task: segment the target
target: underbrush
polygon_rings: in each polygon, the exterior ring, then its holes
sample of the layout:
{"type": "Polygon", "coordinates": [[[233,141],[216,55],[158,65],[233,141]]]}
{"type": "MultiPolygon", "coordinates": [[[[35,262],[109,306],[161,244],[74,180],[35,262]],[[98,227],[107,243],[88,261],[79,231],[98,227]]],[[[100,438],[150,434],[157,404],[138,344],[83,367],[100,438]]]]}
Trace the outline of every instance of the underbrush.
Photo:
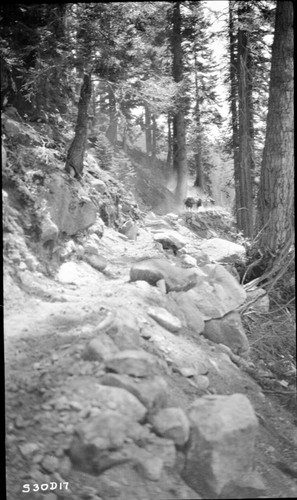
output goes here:
{"type": "Polygon", "coordinates": [[[261,386],[264,393],[269,393],[277,397],[282,405],[286,406],[291,412],[296,412],[296,325],[295,296],[282,293],[282,283],[279,287],[270,292],[269,296],[270,302],[270,307],[268,312],[258,312],[253,310],[247,311],[243,314],[243,323],[249,340],[251,351],[251,358],[257,369],[257,381],[261,386]]]}

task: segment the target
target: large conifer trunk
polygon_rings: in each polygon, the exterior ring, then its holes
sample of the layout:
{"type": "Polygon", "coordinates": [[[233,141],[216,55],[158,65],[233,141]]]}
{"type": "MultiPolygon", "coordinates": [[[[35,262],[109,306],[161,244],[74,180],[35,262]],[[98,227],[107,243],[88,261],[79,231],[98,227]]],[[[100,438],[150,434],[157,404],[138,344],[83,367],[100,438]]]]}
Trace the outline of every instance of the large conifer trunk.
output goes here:
{"type": "Polygon", "coordinates": [[[237,39],[235,34],[234,19],[234,1],[229,2],[229,29],[230,51],[230,70],[231,102],[232,136],[233,159],[234,163],[235,198],[235,215],[240,207],[240,182],[239,151],[238,121],[238,91],[237,68],[237,58],[235,50],[236,42],[237,39]]]}
{"type": "MultiPolygon", "coordinates": [[[[293,241],[294,233],[293,215],[294,177],[293,150],[294,139],[293,126],[293,3],[289,1],[278,1],[277,3],[274,41],[272,49],[272,61],[266,135],[261,174],[258,200],[257,223],[257,231],[262,230],[259,240],[259,244],[264,257],[267,269],[274,266],[276,257],[283,253],[283,259],[293,241]]],[[[284,260],[280,265],[285,264],[284,260]]]]}
{"type": "Polygon", "coordinates": [[[169,112],[168,114],[167,120],[168,130],[168,136],[167,143],[168,147],[166,165],[168,171],[169,171],[171,166],[173,154],[173,149],[172,130],[172,119],[169,112]]]}
{"type": "Polygon", "coordinates": [[[245,237],[251,237],[253,230],[252,186],[251,181],[251,160],[250,115],[250,108],[248,68],[248,55],[249,51],[248,44],[248,33],[244,30],[240,29],[238,35],[238,84],[239,110],[238,114],[239,126],[239,170],[238,174],[239,184],[239,208],[237,211],[237,228],[242,231],[245,237]]]}
{"type": "Polygon", "coordinates": [[[112,144],[115,144],[117,140],[118,123],[116,107],[116,100],[114,92],[110,87],[108,91],[109,101],[109,116],[110,122],[108,128],[106,132],[106,136],[112,144]]]}
{"type": "Polygon", "coordinates": [[[195,179],[194,186],[204,189],[204,178],[202,160],[202,151],[201,128],[201,122],[200,105],[199,101],[200,97],[199,92],[198,78],[197,65],[197,56],[195,52],[194,56],[195,66],[195,116],[197,133],[196,142],[196,150],[194,158],[195,160],[195,167],[196,175],[195,179]]]}
{"type": "Polygon", "coordinates": [[[88,110],[91,98],[92,89],[91,88],[91,75],[85,74],[80,94],[80,99],[78,105],[78,113],[74,139],[73,140],[68,151],[65,168],[66,171],[70,173],[74,170],[75,177],[79,177],[81,175],[83,168],[83,163],[87,140],[88,118],[88,110]]]}
{"type": "MultiPolygon", "coordinates": [[[[180,95],[177,100],[177,110],[173,117],[173,167],[177,174],[177,182],[175,194],[177,204],[181,205],[182,201],[185,197],[187,192],[187,168],[185,128],[185,121],[184,116],[185,112],[184,107],[184,98],[180,95]]],[[[183,65],[182,44],[181,23],[180,2],[175,2],[173,5],[173,28],[172,41],[173,63],[173,77],[176,82],[181,82],[183,79],[183,65]]]]}
{"type": "Polygon", "coordinates": [[[148,106],[149,105],[145,105],[145,128],[146,148],[146,154],[149,156],[151,154],[152,150],[152,131],[151,116],[151,112],[148,106]]]}

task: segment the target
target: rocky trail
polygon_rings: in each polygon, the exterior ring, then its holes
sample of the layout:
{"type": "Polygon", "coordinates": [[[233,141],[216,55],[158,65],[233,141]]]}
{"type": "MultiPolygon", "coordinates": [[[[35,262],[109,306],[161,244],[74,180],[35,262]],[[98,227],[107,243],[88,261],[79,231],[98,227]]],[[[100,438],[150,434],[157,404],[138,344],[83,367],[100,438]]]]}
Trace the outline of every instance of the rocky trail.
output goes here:
{"type": "Polygon", "coordinates": [[[5,346],[5,385],[7,473],[7,499],[62,500],[154,499],[158,500],[208,498],[297,497],[296,462],[297,430],[293,412],[278,401],[273,394],[265,393],[255,379],[256,367],[247,352],[247,336],[232,315],[247,300],[243,289],[223,265],[216,265],[212,249],[200,248],[206,243],[183,222],[188,218],[197,225],[200,217],[192,215],[158,217],[150,214],[134,239],[107,227],[101,239],[91,234],[84,243],[85,254],[83,259],[76,253],[66,259],[50,277],[22,268],[18,274],[18,284],[5,274],[6,303],[4,316],[5,346]],[[226,315],[230,319],[227,327],[213,323],[226,315]],[[193,306],[198,299],[202,305],[199,311],[193,306]],[[206,324],[213,327],[203,332],[206,324]]]}
{"type": "MultiPolygon", "coordinates": [[[[102,134],[88,143],[82,179],[76,180],[65,173],[64,145],[70,144],[72,134],[66,122],[57,136],[54,127],[44,123],[26,123],[12,107],[3,114],[5,145],[2,149],[3,175],[4,321],[6,448],[6,496],[8,500],[113,500],[169,500],[206,498],[297,497],[295,366],[291,353],[294,343],[294,315],[285,307],[271,319],[270,299],[263,288],[241,286],[238,271],[245,259],[246,251],[235,231],[230,213],[217,206],[207,206],[205,198],[197,211],[178,206],[160,164],[152,162],[140,151],[112,147],[102,134]],[[261,338],[282,336],[280,351],[265,358],[261,338]],[[271,328],[273,321],[278,321],[279,332],[271,328]]],[[[189,189],[188,196],[204,196],[189,189]]]]}

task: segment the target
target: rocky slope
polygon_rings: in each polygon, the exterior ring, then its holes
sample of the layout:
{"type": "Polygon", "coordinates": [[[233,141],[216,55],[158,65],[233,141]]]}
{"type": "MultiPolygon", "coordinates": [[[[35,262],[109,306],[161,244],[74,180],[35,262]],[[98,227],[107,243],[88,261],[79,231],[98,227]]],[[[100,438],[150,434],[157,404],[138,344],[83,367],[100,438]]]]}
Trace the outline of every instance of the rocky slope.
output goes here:
{"type": "MultiPolygon", "coordinates": [[[[53,500],[72,499],[158,499],[280,497],[296,497],[294,454],[297,438],[292,413],[269,399],[255,379],[260,369],[252,362],[249,340],[239,312],[252,308],[268,312],[268,297],[256,291],[247,291],[239,284],[234,262],[244,260],[244,248],[236,243],[230,216],[219,209],[164,214],[168,198],[164,189],[153,204],[162,216],[146,210],[141,197],[143,180],[137,183],[133,174],[126,185],[120,180],[125,154],[115,150],[109,171],[95,148],[88,151],[83,179],[79,182],[64,174],[61,150],[57,146],[58,139],[46,125],[29,126],[11,115],[4,118],[5,146],[3,193],[4,251],[7,496],[9,500],[24,498],[53,500]],[[129,189],[136,190],[137,202],[129,189]]],[[[146,182],[152,187],[152,177],[148,174],[146,182]]]]}

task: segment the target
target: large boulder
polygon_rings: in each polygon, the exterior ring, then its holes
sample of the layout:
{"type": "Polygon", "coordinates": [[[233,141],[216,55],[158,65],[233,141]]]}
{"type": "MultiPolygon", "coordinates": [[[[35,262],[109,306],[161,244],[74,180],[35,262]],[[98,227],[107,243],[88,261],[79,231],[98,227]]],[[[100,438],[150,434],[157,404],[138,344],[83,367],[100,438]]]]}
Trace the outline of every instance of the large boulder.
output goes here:
{"type": "Polygon", "coordinates": [[[21,123],[14,119],[6,117],[6,112],[3,115],[3,127],[6,135],[11,139],[13,143],[17,144],[21,144],[25,146],[31,146],[32,144],[36,145],[41,143],[40,138],[33,128],[23,122],[21,123]]]}
{"type": "Polygon", "coordinates": [[[186,245],[187,241],[187,240],[180,235],[177,231],[170,230],[154,234],[154,240],[162,244],[163,248],[166,249],[172,249],[176,251],[182,248],[186,245]]]}
{"type": "Polygon", "coordinates": [[[213,319],[205,322],[205,327],[203,333],[204,336],[215,343],[221,343],[228,346],[235,354],[242,355],[248,353],[249,349],[249,343],[243,327],[240,315],[237,311],[232,311],[223,317],[218,319],[213,319]]]}
{"type": "Polygon", "coordinates": [[[51,219],[50,215],[46,213],[46,215],[43,219],[40,227],[41,231],[40,239],[43,245],[44,245],[49,242],[55,242],[57,239],[59,232],[59,230],[57,226],[51,219]]]}
{"type": "Polygon", "coordinates": [[[218,498],[227,487],[242,481],[243,476],[250,474],[253,468],[255,442],[258,425],[256,416],[251,404],[244,394],[234,394],[230,396],[205,396],[196,400],[190,407],[188,411],[188,416],[191,426],[191,435],[186,454],[185,466],[182,472],[183,479],[204,498],[218,498]]]}
{"type": "Polygon", "coordinates": [[[103,410],[111,410],[116,411],[137,421],[142,421],[147,413],[147,410],[143,404],[132,394],[127,390],[117,387],[108,387],[104,385],[96,384],[90,388],[92,391],[93,404],[103,410]]]}
{"type": "Polygon", "coordinates": [[[130,270],[130,280],[132,281],[142,280],[146,281],[152,285],[156,285],[158,281],[164,279],[165,281],[167,291],[177,291],[188,290],[194,287],[197,283],[197,273],[192,269],[186,269],[173,265],[166,260],[158,259],[147,259],[133,265],[130,270]]]}
{"type": "Polygon", "coordinates": [[[130,392],[139,399],[140,402],[150,411],[155,411],[162,407],[166,406],[168,389],[166,381],[161,376],[155,376],[147,378],[135,378],[126,374],[106,373],[100,380],[101,384],[109,386],[122,388],[130,392]]]}
{"type": "Polygon", "coordinates": [[[236,261],[241,261],[245,259],[246,253],[245,248],[241,245],[225,240],[221,238],[212,238],[202,242],[200,247],[209,257],[211,259],[217,262],[226,263],[232,263],[236,261]]]}
{"type": "Polygon", "coordinates": [[[76,427],[72,441],[68,450],[69,456],[74,466],[85,472],[95,474],[99,474],[110,467],[132,460],[132,453],[127,453],[123,447],[127,438],[133,439],[141,436],[142,432],[142,426],[134,419],[116,411],[103,411],[97,416],[89,419],[83,422],[76,427]]]}
{"type": "Polygon", "coordinates": [[[117,347],[121,350],[130,349],[134,349],[138,347],[140,343],[140,327],[138,319],[133,311],[128,309],[124,307],[117,307],[117,309],[112,311],[111,321],[104,327],[104,331],[112,338],[117,347]]]}
{"type": "Polygon", "coordinates": [[[70,236],[74,235],[78,232],[88,228],[95,223],[96,220],[97,210],[95,206],[76,180],[72,180],[71,182],[60,175],[52,175],[47,185],[48,191],[46,196],[51,216],[52,221],[56,224],[60,231],[65,233],[70,236]]]}
{"type": "Polygon", "coordinates": [[[185,445],[189,438],[190,430],[190,425],[188,419],[186,415],[182,409],[178,407],[171,407],[162,409],[150,417],[150,421],[156,433],[163,437],[173,440],[176,445],[181,446],[185,445]]]}
{"type": "Polygon", "coordinates": [[[190,290],[186,292],[188,297],[189,302],[195,305],[203,316],[204,320],[219,318],[232,311],[242,304],[243,304],[246,298],[246,293],[242,286],[235,279],[223,266],[216,264],[207,264],[202,269],[207,277],[200,280],[199,284],[190,290]]]}
{"type": "Polygon", "coordinates": [[[158,361],[156,357],[142,350],[125,350],[116,354],[112,357],[106,360],[106,367],[111,371],[118,373],[126,374],[131,375],[138,377],[145,377],[155,373],[158,361]]]}
{"type": "Polygon", "coordinates": [[[87,345],[82,355],[85,360],[92,361],[97,361],[95,360],[103,361],[106,359],[111,357],[119,351],[117,347],[113,341],[105,332],[101,332],[101,334],[97,337],[91,340],[87,345]]]}
{"type": "Polygon", "coordinates": [[[194,301],[190,297],[188,292],[171,292],[170,295],[174,300],[175,308],[175,313],[181,315],[187,326],[191,331],[198,335],[203,332],[205,324],[203,314],[199,310],[197,306],[194,301]]]}
{"type": "Polygon", "coordinates": [[[101,272],[105,269],[108,263],[106,259],[103,257],[99,255],[91,254],[88,253],[84,255],[84,260],[95,269],[101,272]]]}

